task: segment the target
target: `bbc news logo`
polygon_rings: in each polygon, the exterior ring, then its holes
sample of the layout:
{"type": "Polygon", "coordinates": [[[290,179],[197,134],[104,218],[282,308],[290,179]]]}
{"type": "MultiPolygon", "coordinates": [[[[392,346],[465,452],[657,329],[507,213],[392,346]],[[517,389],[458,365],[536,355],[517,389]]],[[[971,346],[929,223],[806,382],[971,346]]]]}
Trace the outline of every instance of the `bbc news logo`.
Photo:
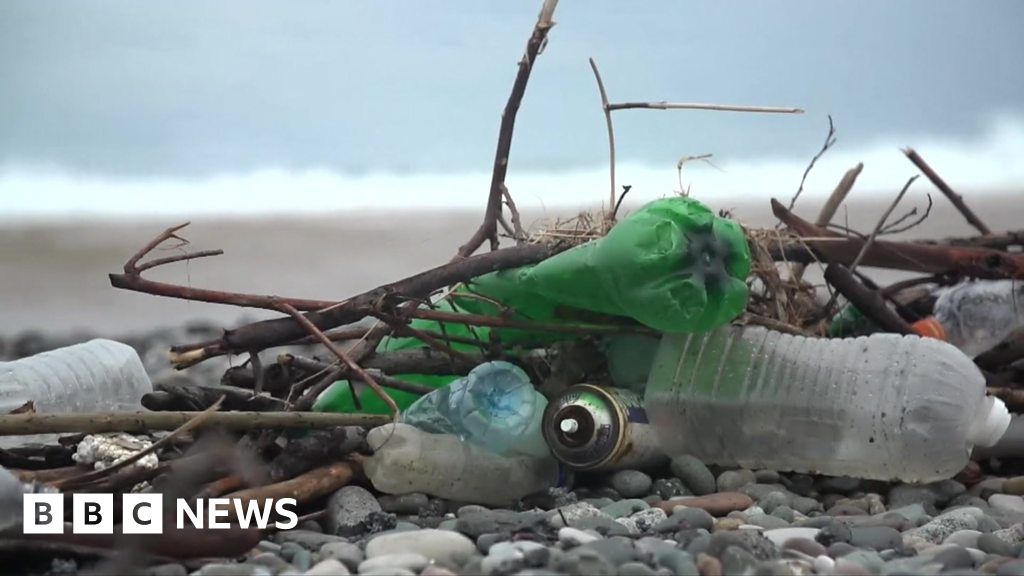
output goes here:
{"type": "MultiPolygon", "coordinates": [[[[227,529],[234,527],[267,529],[271,524],[280,531],[293,528],[298,524],[297,501],[293,498],[257,501],[227,498],[200,499],[192,503],[179,497],[174,506],[176,528],[227,529]]],[[[126,534],[161,534],[165,526],[164,497],[159,494],[122,494],[121,499],[120,532],[126,534]]],[[[72,534],[113,534],[117,512],[113,494],[72,494],[72,534]]],[[[28,534],[62,534],[65,529],[65,501],[63,493],[49,494],[25,494],[23,500],[23,533],[28,534]]]]}

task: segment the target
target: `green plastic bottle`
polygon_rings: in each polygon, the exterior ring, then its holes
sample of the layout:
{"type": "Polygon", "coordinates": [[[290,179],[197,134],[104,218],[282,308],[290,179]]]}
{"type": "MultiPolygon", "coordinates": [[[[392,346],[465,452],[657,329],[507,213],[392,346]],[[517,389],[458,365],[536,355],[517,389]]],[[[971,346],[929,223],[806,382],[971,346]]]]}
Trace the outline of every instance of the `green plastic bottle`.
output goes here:
{"type": "MultiPolygon", "coordinates": [[[[745,308],[748,290],[745,282],[750,270],[750,252],[742,228],[733,221],[715,216],[707,206],[691,198],[673,197],[650,202],[618,223],[605,237],[586,243],[531,266],[496,272],[476,278],[439,305],[456,312],[510,316],[514,318],[548,322],[594,321],[607,316],[626,317],[660,332],[679,333],[710,331],[736,318],[745,308]]],[[[569,338],[573,335],[495,328],[502,343],[537,346],[569,338]]],[[[313,408],[317,410],[344,412],[356,411],[347,382],[338,382],[324,393],[313,408]]],[[[444,330],[453,335],[473,337],[488,341],[490,330],[445,323],[444,330]]],[[[368,389],[360,394],[364,413],[387,413],[386,406],[368,389]]],[[[439,387],[455,380],[455,376],[394,375],[400,378],[439,387]]],[[[381,344],[384,351],[425,346],[418,339],[397,337],[381,344]]],[[[414,395],[390,390],[399,408],[403,409],[417,399],[414,395]]],[[[415,320],[412,325],[416,328],[440,332],[442,327],[437,321],[415,320]]],[[[477,350],[469,344],[452,344],[456,350],[477,350]]]]}

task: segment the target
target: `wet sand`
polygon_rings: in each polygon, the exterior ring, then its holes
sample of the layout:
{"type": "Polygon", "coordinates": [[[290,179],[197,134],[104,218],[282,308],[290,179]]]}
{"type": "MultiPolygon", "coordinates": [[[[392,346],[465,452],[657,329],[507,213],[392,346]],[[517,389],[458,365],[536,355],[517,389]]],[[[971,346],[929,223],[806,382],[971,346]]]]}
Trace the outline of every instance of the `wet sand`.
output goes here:
{"type": "MultiPolygon", "coordinates": [[[[196,218],[183,232],[194,250],[223,248],[223,256],[170,266],[149,273],[152,279],[217,289],[336,300],[448,261],[458,246],[469,237],[480,220],[479,212],[368,213],[351,212],[316,218],[275,217],[254,219],[196,218]]],[[[120,271],[125,260],[157,232],[182,220],[147,219],[143,221],[109,220],[0,223],[0,337],[35,329],[61,334],[84,330],[100,333],[126,334],[201,318],[229,327],[243,319],[262,317],[267,314],[218,305],[172,300],[110,288],[107,273],[120,271]]],[[[970,205],[993,230],[1024,229],[1024,193],[969,194],[970,205]]],[[[907,235],[913,237],[940,237],[975,234],[941,194],[933,192],[934,207],[927,221],[907,235]]],[[[892,197],[857,195],[834,220],[868,233],[892,197]]],[[[766,199],[702,198],[715,209],[731,209],[743,223],[758,227],[775,224],[766,199]]],[[[817,213],[822,197],[801,199],[796,212],[812,220],[817,213]]],[[[913,206],[924,207],[924,186],[906,198],[897,215],[913,206]]],[[[555,215],[572,215],[572,209],[549,213],[533,210],[524,212],[524,224],[555,215]]],[[[157,256],[175,255],[179,250],[161,250],[157,256]]]]}

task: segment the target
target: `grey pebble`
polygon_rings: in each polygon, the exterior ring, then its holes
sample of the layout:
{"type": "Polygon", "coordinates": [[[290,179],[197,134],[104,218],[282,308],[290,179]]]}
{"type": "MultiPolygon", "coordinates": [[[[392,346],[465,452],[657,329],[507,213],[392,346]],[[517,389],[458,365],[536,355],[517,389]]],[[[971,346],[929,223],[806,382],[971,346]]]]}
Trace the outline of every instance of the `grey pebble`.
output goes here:
{"type": "Polygon", "coordinates": [[[197,576],[272,576],[273,572],[265,566],[250,564],[222,563],[211,563],[204,566],[197,571],[193,573],[197,576]]]}
{"type": "Polygon", "coordinates": [[[752,471],[743,469],[737,470],[729,470],[724,472],[719,475],[716,481],[717,488],[719,492],[734,492],[747,485],[756,483],[756,477],[752,471]]]}
{"type": "Polygon", "coordinates": [[[883,526],[881,527],[854,527],[850,529],[851,535],[849,543],[857,547],[875,550],[883,550],[897,548],[901,548],[903,543],[900,532],[892,528],[883,526]]]}
{"type": "Polygon", "coordinates": [[[721,561],[724,574],[737,575],[744,574],[751,569],[757,564],[757,560],[752,554],[742,547],[736,546],[728,546],[719,557],[721,561]]]}
{"type": "Polygon", "coordinates": [[[427,507],[429,503],[429,497],[421,493],[411,493],[402,495],[382,495],[377,499],[381,509],[386,512],[404,515],[414,515],[419,514],[420,510],[427,507]]]}
{"type": "Polygon", "coordinates": [[[621,470],[614,473],[610,480],[611,486],[620,494],[626,498],[633,498],[646,495],[650,490],[653,482],[650,476],[643,472],[636,470],[621,470]]]}
{"type": "Polygon", "coordinates": [[[643,500],[637,499],[624,499],[600,508],[600,511],[614,518],[628,517],[637,512],[650,508],[649,504],[643,500]]]}
{"type": "Polygon", "coordinates": [[[714,476],[703,462],[695,457],[688,455],[682,455],[671,459],[670,468],[673,475],[680,479],[693,494],[700,496],[716,492],[716,481],[714,476]]]}
{"type": "Polygon", "coordinates": [[[381,507],[376,498],[369,491],[362,487],[353,485],[344,487],[332,494],[327,502],[327,516],[325,522],[328,529],[331,533],[342,536],[355,536],[366,532],[368,520],[372,512],[382,512],[381,507]]]}
{"type": "Polygon", "coordinates": [[[988,533],[979,536],[975,547],[986,553],[1002,556],[1016,556],[1013,545],[1003,540],[994,534],[988,533]]]}
{"type": "Polygon", "coordinates": [[[953,545],[944,549],[933,556],[933,560],[941,564],[944,569],[953,569],[972,568],[974,565],[974,560],[970,553],[965,548],[953,545]]]}
{"type": "Polygon", "coordinates": [[[476,540],[476,547],[479,552],[485,555],[489,554],[490,548],[500,542],[508,541],[507,535],[500,533],[489,533],[480,535],[476,540]]]}
{"type": "Polygon", "coordinates": [[[141,576],[187,576],[188,572],[186,568],[183,565],[175,563],[171,563],[147,567],[140,572],[141,576]]]}
{"type": "Polygon", "coordinates": [[[995,572],[996,576],[1024,576],[1024,560],[1016,560],[1008,562],[1002,564],[997,567],[995,572]]]}
{"type": "Polygon", "coordinates": [[[979,539],[983,532],[976,530],[965,529],[954,532],[943,540],[942,544],[954,544],[968,548],[977,548],[979,539]]]}
{"type": "Polygon", "coordinates": [[[632,540],[624,537],[613,537],[595,541],[583,545],[578,549],[586,549],[595,551],[613,565],[618,566],[637,559],[637,554],[632,540]]]}
{"type": "Polygon", "coordinates": [[[788,524],[793,522],[795,519],[795,511],[787,505],[783,505],[775,508],[769,513],[773,516],[782,519],[788,524]]]}
{"type": "Polygon", "coordinates": [[[909,537],[918,537],[928,542],[937,544],[956,531],[967,529],[976,529],[978,525],[978,517],[984,515],[981,510],[974,508],[963,508],[950,511],[936,517],[925,525],[903,532],[904,541],[909,537]]]}
{"type": "Polygon", "coordinates": [[[654,526],[667,519],[665,511],[659,508],[649,508],[635,513],[628,518],[617,520],[631,530],[630,533],[641,534],[650,532],[654,526]]]}
{"type": "Polygon", "coordinates": [[[861,485],[862,481],[858,478],[844,477],[822,477],[817,484],[818,490],[823,493],[827,493],[848,494],[857,490],[861,485]]]}
{"type": "Polygon", "coordinates": [[[416,572],[400,567],[381,567],[370,570],[364,572],[360,572],[360,576],[416,576],[416,572]]]}
{"type": "Polygon", "coordinates": [[[697,508],[677,507],[670,516],[653,526],[652,530],[656,532],[672,532],[694,528],[701,528],[710,531],[715,523],[714,517],[705,510],[697,508]]]}
{"type": "Polygon", "coordinates": [[[807,538],[790,538],[783,543],[782,550],[794,550],[812,557],[815,557],[826,554],[826,548],[814,540],[807,538]]]}
{"type": "Polygon", "coordinates": [[[570,576],[613,576],[617,573],[615,567],[600,554],[595,551],[579,547],[567,552],[561,557],[552,562],[551,567],[557,572],[566,574],[570,576]]]}
{"type": "Polygon", "coordinates": [[[663,478],[654,482],[652,492],[664,499],[669,499],[678,496],[690,495],[686,486],[680,478],[663,478]]]}
{"type": "Polygon", "coordinates": [[[819,512],[823,510],[823,506],[821,502],[813,498],[801,496],[793,497],[789,504],[791,508],[800,513],[805,515],[809,515],[813,512],[819,512]]]}
{"type": "Polygon", "coordinates": [[[756,481],[757,483],[772,484],[780,482],[781,475],[777,472],[772,470],[758,470],[754,472],[756,481]]]}
{"type": "Polygon", "coordinates": [[[842,557],[854,552],[861,551],[865,551],[855,547],[847,542],[834,542],[827,547],[827,555],[833,558],[837,558],[842,557]]]}
{"type": "Polygon", "coordinates": [[[790,523],[782,519],[772,515],[764,514],[752,514],[747,516],[747,523],[752,525],[759,526],[766,529],[774,529],[788,527],[790,523]]]}
{"type": "Polygon", "coordinates": [[[417,573],[429,564],[429,561],[426,557],[420,554],[407,552],[405,553],[398,553],[381,555],[366,559],[359,566],[359,574],[376,571],[387,568],[396,568],[409,570],[417,573]]]}
{"type": "Polygon", "coordinates": [[[346,542],[325,543],[319,550],[320,557],[323,559],[335,559],[342,563],[350,570],[355,571],[359,565],[365,558],[363,551],[359,546],[346,542]]]}
{"type": "Polygon", "coordinates": [[[574,547],[594,541],[602,538],[602,536],[590,533],[580,529],[571,527],[566,527],[558,529],[558,541],[567,547],[574,547]]]}
{"type": "Polygon", "coordinates": [[[304,549],[297,552],[290,561],[295,568],[301,571],[306,571],[312,566],[313,560],[313,554],[308,550],[304,549]]]}
{"type": "Polygon", "coordinates": [[[287,530],[276,533],[273,538],[277,543],[282,545],[282,549],[288,543],[300,546],[312,551],[317,550],[324,544],[332,542],[348,542],[348,540],[344,537],[302,530],[287,530]]]}
{"type": "Polygon", "coordinates": [[[682,550],[672,550],[664,553],[659,556],[657,562],[660,567],[666,569],[673,575],[686,576],[698,576],[698,571],[692,555],[682,550]]]}
{"type": "Polygon", "coordinates": [[[508,532],[515,532],[530,529],[545,521],[551,512],[515,512],[508,510],[486,510],[482,512],[474,512],[459,516],[456,523],[456,530],[472,538],[476,538],[485,533],[508,532]]]}
{"type": "Polygon", "coordinates": [[[826,547],[836,542],[845,542],[850,543],[852,538],[852,530],[847,524],[839,520],[831,519],[828,523],[822,527],[814,539],[826,547]]]}
{"type": "Polygon", "coordinates": [[[655,570],[642,563],[636,562],[628,562],[618,567],[617,574],[620,576],[655,576],[656,574],[655,570]]]}
{"type": "Polygon", "coordinates": [[[791,505],[792,497],[781,491],[776,490],[768,493],[761,498],[757,499],[757,504],[767,513],[772,513],[777,509],[784,506],[792,511],[791,505]]]}
{"type": "Polygon", "coordinates": [[[727,531],[712,534],[707,548],[706,553],[721,559],[721,555],[729,546],[737,546],[749,552],[758,560],[766,560],[778,558],[778,548],[772,541],[760,534],[753,531],[727,531]]]}
{"type": "MultiPolygon", "coordinates": [[[[273,553],[269,552],[262,552],[246,560],[246,564],[253,564],[268,567],[273,573],[277,573],[293,567],[291,564],[273,553]]],[[[302,550],[308,554],[308,551],[302,550]]]]}
{"type": "Polygon", "coordinates": [[[566,526],[574,526],[579,527],[581,521],[587,518],[599,518],[614,521],[613,517],[603,512],[591,504],[586,502],[580,502],[568,505],[547,513],[547,521],[549,525],[555,528],[560,528],[566,526]]]}
{"type": "Polygon", "coordinates": [[[834,557],[862,566],[870,572],[876,574],[880,572],[885,562],[881,556],[876,551],[862,550],[853,550],[846,554],[834,557]]]}

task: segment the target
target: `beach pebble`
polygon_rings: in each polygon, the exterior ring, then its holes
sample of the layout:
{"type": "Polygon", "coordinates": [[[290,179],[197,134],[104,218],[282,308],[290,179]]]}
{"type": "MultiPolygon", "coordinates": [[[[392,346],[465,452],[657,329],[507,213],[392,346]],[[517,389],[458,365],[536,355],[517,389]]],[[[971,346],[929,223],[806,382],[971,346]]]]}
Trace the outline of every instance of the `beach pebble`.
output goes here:
{"type": "Polygon", "coordinates": [[[902,546],[902,539],[899,531],[889,527],[880,526],[878,527],[854,527],[850,529],[851,535],[849,543],[859,548],[865,548],[875,550],[882,550],[898,548],[902,546]]]}
{"type": "Polygon", "coordinates": [[[614,518],[621,518],[630,516],[640,511],[650,508],[650,506],[646,501],[637,499],[625,499],[609,504],[600,508],[600,511],[614,518]]]}
{"type": "Polygon", "coordinates": [[[563,527],[558,530],[558,541],[567,547],[574,547],[601,539],[601,536],[586,531],[571,527],[563,527]]]}
{"type": "Polygon", "coordinates": [[[331,495],[327,502],[327,510],[326,525],[331,533],[342,536],[350,536],[357,535],[366,531],[368,519],[373,512],[382,512],[381,507],[376,498],[367,490],[359,486],[345,486],[331,495]]]}
{"type": "Polygon", "coordinates": [[[458,567],[465,563],[467,559],[476,553],[476,547],[473,541],[459,533],[432,529],[425,529],[416,531],[387,534],[374,537],[367,543],[365,551],[367,558],[405,553],[419,554],[431,561],[448,566],[458,567]]]}
{"type": "Polygon", "coordinates": [[[633,498],[646,495],[650,490],[653,482],[650,476],[638,470],[620,470],[612,475],[610,482],[611,486],[620,494],[626,498],[633,498]]]}
{"type": "Polygon", "coordinates": [[[420,510],[427,507],[429,503],[429,499],[427,495],[420,493],[411,493],[397,496],[391,495],[382,495],[377,499],[380,507],[383,511],[403,515],[414,515],[419,514],[420,510]]]}
{"type": "Polygon", "coordinates": [[[753,504],[753,500],[745,494],[737,492],[720,492],[703,496],[678,498],[659,503],[658,507],[670,513],[675,506],[682,505],[687,507],[703,509],[714,516],[724,516],[732,511],[744,510],[753,504]]]}
{"type": "Polygon", "coordinates": [[[701,496],[716,492],[716,479],[705,464],[695,457],[688,455],[682,455],[671,459],[670,468],[673,475],[680,479],[693,494],[701,496]]]}
{"type": "Polygon", "coordinates": [[[977,530],[963,529],[965,530],[959,530],[951,534],[942,541],[943,544],[953,544],[968,548],[977,548],[979,537],[983,534],[977,530]]]}
{"type": "Polygon", "coordinates": [[[1002,494],[993,494],[988,499],[988,503],[993,511],[1005,514],[1011,513],[1016,514],[1024,513],[1024,497],[1018,495],[1002,494]]]}
{"type": "Polygon", "coordinates": [[[977,540],[975,547],[986,553],[1002,556],[1014,556],[1014,545],[1010,544],[994,534],[990,533],[980,535],[977,540]]]}
{"type": "Polygon", "coordinates": [[[363,550],[357,545],[346,542],[334,542],[327,543],[320,547],[319,552],[320,557],[324,559],[334,559],[342,563],[350,570],[356,570],[365,557],[363,550]]]}
{"type": "Polygon", "coordinates": [[[718,492],[733,492],[744,486],[756,483],[756,477],[752,471],[744,469],[726,471],[720,474],[716,480],[716,484],[718,492]]]}
{"type": "Polygon", "coordinates": [[[595,507],[591,504],[586,502],[580,502],[561,507],[547,514],[547,520],[549,525],[555,528],[560,528],[566,526],[579,526],[584,519],[591,518],[596,518],[605,519],[613,522],[614,518],[595,507]]]}

